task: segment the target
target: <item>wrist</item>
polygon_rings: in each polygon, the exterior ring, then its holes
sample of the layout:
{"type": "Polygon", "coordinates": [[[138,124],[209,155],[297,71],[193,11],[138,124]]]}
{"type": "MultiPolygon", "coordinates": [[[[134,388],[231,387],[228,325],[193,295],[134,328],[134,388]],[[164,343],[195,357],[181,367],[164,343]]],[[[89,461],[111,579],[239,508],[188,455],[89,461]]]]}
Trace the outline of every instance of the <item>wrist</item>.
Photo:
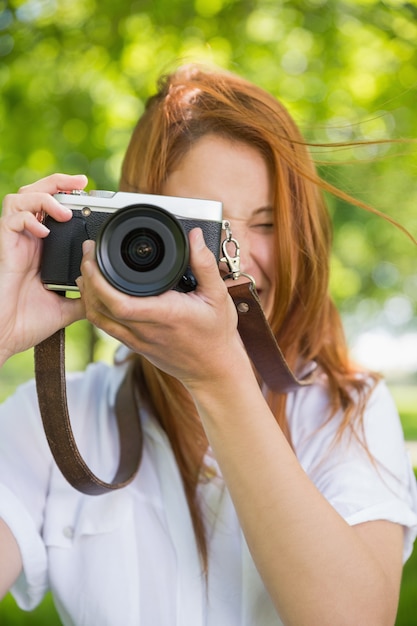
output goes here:
{"type": "Polygon", "coordinates": [[[260,391],[258,381],[251,362],[240,339],[238,344],[234,350],[229,349],[215,369],[207,369],[206,374],[203,378],[196,378],[182,382],[192,397],[197,406],[204,408],[214,407],[217,401],[221,404],[226,402],[235,401],[237,396],[244,392],[251,394],[255,388],[260,391]]]}
{"type": "Polygon", "coordinates": [[[0,349],[0,369],[12,355],[12,353],[2,349],[0,349]]]}

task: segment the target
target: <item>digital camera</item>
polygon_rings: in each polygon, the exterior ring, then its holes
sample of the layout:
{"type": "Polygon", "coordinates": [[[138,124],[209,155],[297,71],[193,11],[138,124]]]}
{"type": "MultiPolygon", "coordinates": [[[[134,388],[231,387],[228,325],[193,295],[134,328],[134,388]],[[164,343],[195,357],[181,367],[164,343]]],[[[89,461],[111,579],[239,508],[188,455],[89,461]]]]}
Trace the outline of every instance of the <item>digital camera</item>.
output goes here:
{"type": "Polygon", "coordinates": [[[157,295],[171,289],[187,292],[196,288],[196,281],[189,267],[189,253],[188,232],[195,227],[201,227],[208,249],[219,259],[222,224],[222,204],[216,201],[156,195],[98,190],[100,191],[59,193],[54,196],[61,204],[71,209],[74,215],[69,222],[58,222],[48,215],[43,222],[51,231],[44,241],[41,269],[41,280],[48,289],[59,291],[77,291],[76,280],[80,273],[83,241],[89,239],[96,240],[96,257],[99,268],[108,282],[122,292],[137,296],[157,295]]]}

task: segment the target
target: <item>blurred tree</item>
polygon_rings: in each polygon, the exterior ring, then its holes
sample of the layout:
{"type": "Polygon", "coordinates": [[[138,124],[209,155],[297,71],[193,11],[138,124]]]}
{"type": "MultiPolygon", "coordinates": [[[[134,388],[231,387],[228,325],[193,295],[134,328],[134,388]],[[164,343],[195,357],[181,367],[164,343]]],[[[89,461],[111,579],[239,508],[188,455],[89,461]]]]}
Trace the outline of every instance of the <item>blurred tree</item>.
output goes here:
{"type": "MultiPolygon", "coordinates": [[[[282,99],[297,120],[307,140],[315,144],[407,138],[416,138],[417,118],[414,114],[417,78],[417,8],[413,3],[396,0],[193,0],[118,0],[0,0],[0,196],[52,171],[85,172],[90,178],[90,188],[116,188],[121,161],[132,129],[158,76],[180,62],[198,60],[228,68],[254,81],[282,99]]],[[[336,229],[331,290],[343,312],[358,315],[361,322],[378,319],[405,328],[412,318],[417,299],[417,276],[414,271],[414,246],[387,223],[333,198],[329,199],[336,229]],[[402,315],[396,315],[395,302],[384,309],[376,302],[387,301],[402,294],[402,315]]],[[[417,234],[417,185],[415,153],[411,144],[376,144],[345,149],[336,146],[311,149],[324,177],[401,221],[412,233],[417,234]]]]}
{"type": "MultiPolygon", "coordinates": [[[[247,77],[279,97],[291,111],[309,143],[322,144],[416,137],[417,33],[417,8],[415,3],[398,0],[71,0],[0,0],[0,197],[40,177],[56,171],[88,174],[90,188],[116,188],[121,161],[132,129],[159,75],[181,62],[198,61],[215,64],[247,77]]],[[[413,325],[417,298],[417,278],[414,246],[390,225],[373,216],[329,196],[335,228],[332,292],[349,326],[364,328],[370,324],[384,323],[403,331],[413,325]]],[[[413,144],[375,144],[348,148],[312,145],[311,150],[324,178],[396,218],[416,236],[417,232],[417,170],[413,144]]],[[[69,333],[68,346],[69,368],[83,367],[90,358],[109,357],[106,343],[91,340],[90,329],[80,322],[69,333]]],[[[12,358],[2,371],[0,397],[11,391],[17,378],[31,374],[30,353],[12,358]]],[[[11,624],[54,624],[58,621],[52,612],[25,616],[8,607],[12,601],[9,597],[0,618],[11,624]]]]}

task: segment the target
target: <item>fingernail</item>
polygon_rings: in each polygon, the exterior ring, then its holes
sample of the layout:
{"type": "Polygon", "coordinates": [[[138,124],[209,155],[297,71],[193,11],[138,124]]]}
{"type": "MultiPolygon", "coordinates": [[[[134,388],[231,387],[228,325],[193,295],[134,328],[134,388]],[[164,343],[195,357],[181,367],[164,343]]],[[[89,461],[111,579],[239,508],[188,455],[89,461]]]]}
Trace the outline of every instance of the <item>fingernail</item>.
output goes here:
{"type": "Polygon", "coordinates": [[[47,235],[50,233],[50,229],[45,225],[44,224],[40,224],[40,227],[43,232],[47,235]]]}
{"type": "Polygon", "coordinates": [[[91,240],[85,240],[82,245],[83,253],[84,254],[88,254],[93,250],[94,246],[94,242],[91,240]]]}
{"type": "Polygon", "coordinates": [[[60,204],[60,207],[62,211],[68,215],[72,215],[72,210],[64,205],[60,204]]]}

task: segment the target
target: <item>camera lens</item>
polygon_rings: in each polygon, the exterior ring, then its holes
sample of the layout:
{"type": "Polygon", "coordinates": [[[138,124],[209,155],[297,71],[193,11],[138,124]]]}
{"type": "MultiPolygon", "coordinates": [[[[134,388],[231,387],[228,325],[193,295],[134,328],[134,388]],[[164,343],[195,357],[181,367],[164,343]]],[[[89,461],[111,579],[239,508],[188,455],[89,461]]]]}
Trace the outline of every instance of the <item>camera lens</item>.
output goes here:
{"type": "Polygon", "coordinates": [[[150,271],[159,266],[163,258],[165,251],[163,241],[157,232],[142,228],[143,229],[137,229],[127,234],[122,243],[121,252],[122,258],[128,267],[139,272],[145,272],[150,271]]]}
{"type": "Polygon", "coordinates": [[[134,205],[116,211],[103,225],[97,238],[96,251],[97,262],[104,276],[111,284],[122,292],[137,296],[158,295],[177,285],[182,278],[188,265],[189,257],[188,239],[178,219],[163,208],[151,205],[134,205]]]}

